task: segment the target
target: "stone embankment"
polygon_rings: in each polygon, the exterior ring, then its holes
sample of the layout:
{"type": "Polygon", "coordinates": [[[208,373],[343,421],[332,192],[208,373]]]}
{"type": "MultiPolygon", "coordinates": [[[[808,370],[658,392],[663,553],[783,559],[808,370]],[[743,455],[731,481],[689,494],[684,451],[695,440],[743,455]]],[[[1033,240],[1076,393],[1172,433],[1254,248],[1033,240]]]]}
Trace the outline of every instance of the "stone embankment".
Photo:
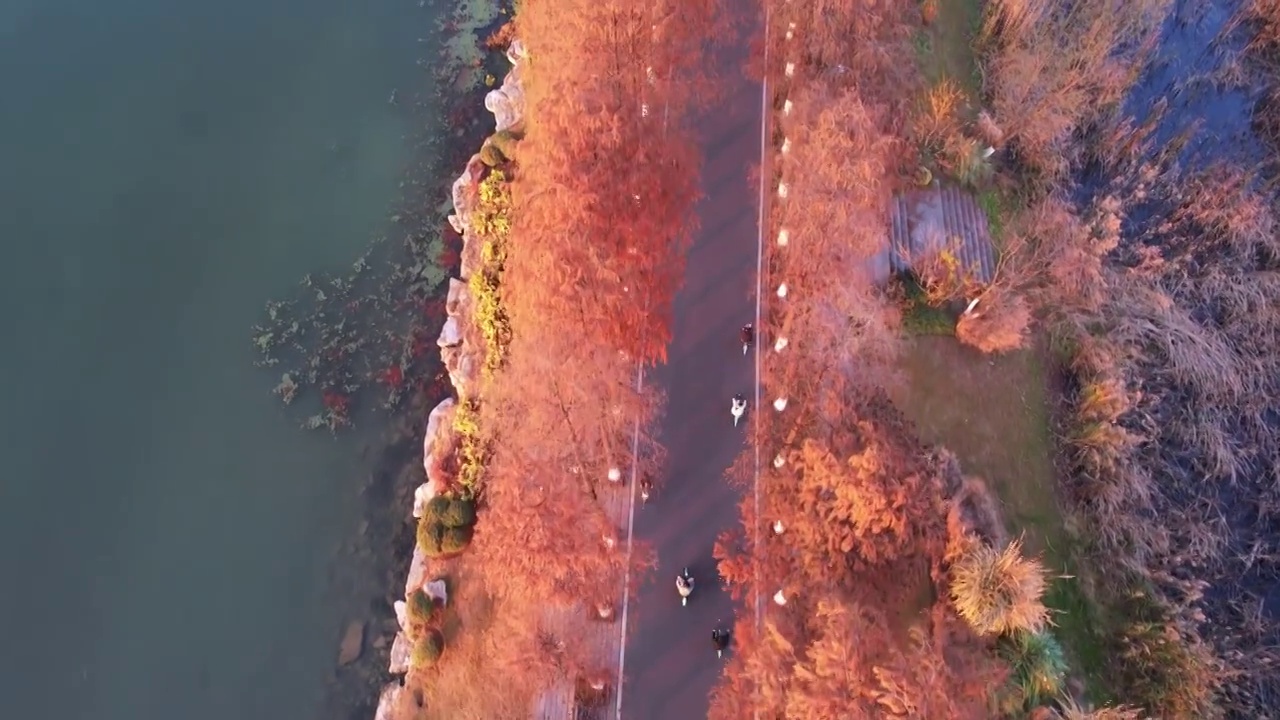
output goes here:
{"type": "MultiPolygon", "coordinates": [[[[461,439],[453,426],[458,403],[473,399],[485,354],[484,339],[474,320],[469,280],[481,263],[481,244],[471,226],[479,200],[481,182],[488,168],[478,152],[469,159],[463,172],[452,186],[453,213],[447,220],[463,239],[459,278],[450,278],[446,304],[447,318],[437,342],[455,394],[439,403],[429,414],[423,445],[423,458],[426,481],[415,491],[412,514],[415,519],[422,517],[429,502],[453,483],[449,473],[461,439]]],[[[411,671],[412,642],[409,629],[407,599],[420,589],[441,604],[447,603],[445,584],[432,567],[439,562],[428,558],[420,547],[415,547],[405,585],[405,600],[395,602],[395,611],[400,627],[391,649],[389,671],[397,677],[382,688],[374,720],[388,720],[399,715],[398,708],[408,700],[404,696],[404,676],[411,671]]],[[[486,95],[485,108],[494,114],[498,133],[518,127],[523,121],[524,96],[520,76],[525,53],[518,39],[506,53],[512,65],[501,86],[486,95]]]]}

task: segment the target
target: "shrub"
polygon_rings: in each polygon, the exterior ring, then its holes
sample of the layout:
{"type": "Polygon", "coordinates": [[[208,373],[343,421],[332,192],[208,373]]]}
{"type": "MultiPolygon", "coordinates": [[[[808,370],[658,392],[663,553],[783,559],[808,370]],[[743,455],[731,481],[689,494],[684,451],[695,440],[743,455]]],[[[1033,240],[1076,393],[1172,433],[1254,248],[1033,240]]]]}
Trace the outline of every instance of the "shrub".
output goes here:
{"type": "Polygon", "coordinates": [[[441,523],[444,516],[448,511],[451,502],[450,498],[444,495],[437,495],[430,500],[424,509],[422,520],[428,522],[441,523]]]}
{"type": "Polygon", "coordinates": [[[486,144],[491,145],[507,159],[513,159],[516,146],[520,139],[518,135],[509,130],[505,130],[496,133],[488,139],[486,144]]]}
{"type": "Polygon", "coordinates": [[[985,147],[977,140],[956,133],[947,137],[940,153],[940,163],[950,175],[963,184],[971,187],[979,185],[989,179],[993,171],[992,167],[985,155],[985,147]]]}
{"type": "Polygon", "coordinates": [[[473,536],[473,527],[463,527],[447,528],[443,534],[442,543],[441,547],[444,554],[451,555],[459,553],[465,550],[469,545],[473,536]]]}
{"type": "Polygon", "coordinates": [[[444,527],[435,519],[424,516],[418,523],[416,535],[417,546],[428,556],[435,556],[439,554],[444,527]]]}
{"type": "MultiPolygon", "coordinates": [[[[459,468],[457,480],[466,496],[471,497],[479,492],[488,453],[487,444],[481,434],[479,423],[479,403],[473,397],[460,403],[454,417],[453,427],[459,438],[458,458],[459,468]]],[[[472,275],[472,281],[481,274],[472,275]]]]}
{"type": "Polygon", "coordinates": [[[504,163],[507,159],[501,151],[491,143],[486,142],[481,148],[479,154],[481,160],[486,166],[491,168],[496,167],[504,163]]]}
{"type": "Polygon", "coordinates": [[[944,79],[928,89],[922,101],[916,130],[921,144],[927,151],[938,153],[946,146],[950,138],[959,131],[959,123],[960,111],[965,101],[965,96],[958,84],[949,79],[944,79]]]}
{"type": "Polygon", "coordinates": [[[424,512],[423,519],[429,522],[441,525],[446,528],[453,528],[469,526],[475,524],[476,516],[474,502],[469,499],[450,497],[443,495],[438,495],[428,502],[424,512]]]}
{"type": "Polygon", "coordinates": [[[453,498],[448,501],[447,506],[440,517],[440,521],[446,528],[455,528],[468,527],[474,524],[476,520],[476,513],[473,501],[459,498],[453,498]]]}
{"type": "Polygon", "coordinates": [[[978,634],[986,635],[1038,630],[1048,622],[1048,612],[1042,601],[1046,585],[1043,567],[1038,560],[1025,558],[1021,555],[1021,540],[1014,540],[1001,552],[984,543],[976,543],[953,565],[950,592],[956,610],[978,634]]]}
{"type": "Polygon", "coordinates": [[[1090,710],[1083,708],[1073,699],[1068,697],[1061,702],[1061,708],[1056,711],[1053,716],[1055,720],[1143,720],[1144,716],[1139,710],[1126,706],[1106,707],[1090,710]]]}
{"type": "Polygon", "coordinates": [[[1013,710],[1019,705],[1026,710],[1035,707],[1060,694],[1064,688],[1067,665],[1062,647],[1052,634],[1044,630],[1033,632],[1018,631],[1001,642],[1001,654],[1011,666],[1014,685],[1006,699],[1006,710],[1013,710]]]}
{"type": "Polygon", "coordinates": [[[407,616],[410,632],[416,637],[420,637],[435,621],[439,613],[439,606],[434,599],[427,595],[421,588],[408,595],[406,606],[407,616]]]}
{"type": "Polygon", "coordinates": [[[426,556],[436,558],[457,555],[463,551],[469,546],[473,532],[471,526],[461,527],[449,527],[438,521],[429,521],[424,518],[418,525],[417,538],[418,546],[426,556]]]}
{"type": "Polygon", "coordinates": [[[1135,589],[1129,592],[1118,609],[1128,623],[1120,630],[1117,645],[1111,649],[1118,661],[1115,666],[1117,685],[1126,689],[1128,700],[1145,708],[1158,717],[1179,718],[1198,718],[1213,717],[1214,692],[1225,673],[1210,649],[1202,643],[1194,642],[1179,630],[1177,618],[1148,591],[1135,589]]]}
{"type": "Polygon", "coordinates": [[[991,292],[973,312],[962,314],[956,324],[955,333],[958,340],[985,353],[1001,353],[1024,348],[1029,340],[1029,330],[1032,319],[1030,307],[1021,295],[991,292]]]}
{"type": "Polygon", "coordinates": [[[437,630],[430,630],[421,637],[414,645],[410,660],[411,667],[415,669],[423,669],[431,667],[438,661],[444,650],[443,638],[437,630]]]}

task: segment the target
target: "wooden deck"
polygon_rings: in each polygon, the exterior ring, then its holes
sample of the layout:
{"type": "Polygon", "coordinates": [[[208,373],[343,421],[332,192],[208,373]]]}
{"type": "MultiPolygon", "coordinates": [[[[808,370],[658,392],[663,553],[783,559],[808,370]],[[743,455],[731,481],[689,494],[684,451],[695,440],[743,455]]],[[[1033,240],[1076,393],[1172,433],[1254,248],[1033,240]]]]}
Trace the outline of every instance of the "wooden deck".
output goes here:
{"type": "MultiPolygon", "coordinates": [[[[616,621],[610,622],[594,622],[589,620],[594,609],[583,606],[549,608],[544,619],[544,626],[551,635],[557,637],[579,637],[585,640],[589,664],[613,675],[617,673],[624,629],[622,622],[622,601],[623,587],[618,586],[615,602],[616,621]]],[[[575,707],[575,678],[564,678],[561,682],[538,697],[532,710],[533,720],[595,720],[613,716],[612,699],[607,712],[587,711],[575,707]]],[[[605,483],[598,489],[599,499],[603,509],[618,530],[618,552],[626,553],[626,538],[632,498],[631,478],[628,472],[621,484],[605,483]]],[[[623,679],[615,676],[612,681],[611,696],[623,679]]]]}
{"type": "Polygon", "coordinates": [[[954,186],[942,186],[935,182],[932,188],[904,193],[894,198],[891,210],[891,229],[887,263],[878,262],[877,280],[885,283],[890,275],[910,270],[912,260],[946,248],[955,253],[962,269],[974,280],[982,284],[990,283],[995,276],[996,256],[985,212],[970,193],[954,186]]]}

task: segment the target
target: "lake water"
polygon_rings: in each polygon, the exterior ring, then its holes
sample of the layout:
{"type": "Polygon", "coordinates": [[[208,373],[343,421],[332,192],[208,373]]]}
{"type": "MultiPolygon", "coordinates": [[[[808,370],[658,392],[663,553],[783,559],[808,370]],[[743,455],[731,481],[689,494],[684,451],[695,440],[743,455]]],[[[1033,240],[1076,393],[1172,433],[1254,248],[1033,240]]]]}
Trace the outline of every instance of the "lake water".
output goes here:
{"type": "Polygon", "coordinates": [[[416,61],[435,18],[411,0],[0,0],[0,303],[0,717],[27,720],[283,720],[317,718],[350,607],[369,604],[367,588],[331,587],[334,548],[361,522],[358,492],[369,465],[355,450],[357,439],[302,432],[270,395],[274,379],[254,367],[249,335],[266,299],[288,294],[305,272],[346,268],[381,228],[409,163],[407,109],[388,104],[389,93],[426,81],[416,61]]]}

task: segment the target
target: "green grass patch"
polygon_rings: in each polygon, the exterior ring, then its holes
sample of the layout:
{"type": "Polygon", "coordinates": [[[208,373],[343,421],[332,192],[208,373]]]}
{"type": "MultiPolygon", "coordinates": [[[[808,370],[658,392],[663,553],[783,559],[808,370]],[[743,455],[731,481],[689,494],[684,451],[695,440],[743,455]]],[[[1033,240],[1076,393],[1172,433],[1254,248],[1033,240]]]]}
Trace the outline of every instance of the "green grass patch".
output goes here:
{"type": "MultiPolygon", "coordinates": [[[[982,478],[997,497],[1009,532],[1024,535],[1027,553],[1041,556],[1047,568],[1056,576],[1075,576],[1075,546],[1065,528],[1055,494],[1056,483],[1045,370],[1039,352],[1030,350],[989,357],[946,337],[920,336],[908,339],[903,361],[906,380],[894,400],[916,425],[923,441],[945,446],[958,456],[963,472],[982,478]]],[[[1057,577],[1052,580],[1044,602],[1054,611],[1055,634],[1067,649],[1072,670],[1084,680],[1091,699],[1102,700],[1104,654],[1098,614],[1074,577],[1057,577]]]]}
{"type": "MultiPolygon", "coordinates": [[[[954,81],[964,90],[972,106],[976,104],[981,95],[982,83],[974,42],[982,20],[982,0],[942,0],[937,3],[937,15],[931,23],[918,33],[915,42],[920,67],[927,81],[932,84],[948,78],[954,81]]],[[[976,108],[970,108],[971,112],[976,116],[976,108]]]]}
{"type": "Polygon", "coordinates": [[[952,314],[941,308],[933,307],[919,301],[912,301],[903,310],[903,328],[908,334],[918,336],[955,336],[956,320],[952,314]]]}
{"type": "Polygon", "coordinates": [[[1010,215],[1013,206],[1012,201],[997,189],[989,187],[976,194],[976,201],[986,216],[991,237],[998,250],[1003,246],[1004,235],[1007,219],[1010,215]]]}
{"type": "Polygon", "coordinates": [[[908,274],[895,279],[903,315],[903,330],[910,335],[935,335],[954,336],[957,319],[956,315],[947,309],[930,305],[926,300],[924,291],[915,279],[908,274]]]}

